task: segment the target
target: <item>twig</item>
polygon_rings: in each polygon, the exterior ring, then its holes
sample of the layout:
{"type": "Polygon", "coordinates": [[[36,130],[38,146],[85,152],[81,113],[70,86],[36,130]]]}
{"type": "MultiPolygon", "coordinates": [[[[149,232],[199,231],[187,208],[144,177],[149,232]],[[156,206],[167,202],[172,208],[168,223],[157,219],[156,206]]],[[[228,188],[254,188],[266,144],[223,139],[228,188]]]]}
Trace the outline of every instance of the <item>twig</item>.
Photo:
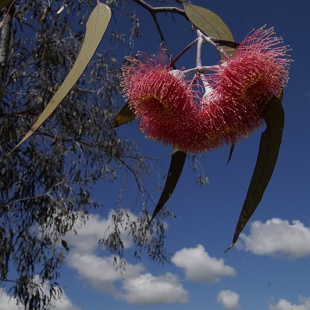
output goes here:
{"type": "Polygon", "coordinates": [[[163,13],[176,13],[181,15],[187,18],[186,14],[185,14],[184,10],[180,9],[176,7],[154,7],[146,3],[145,1],[141,0],[132,0],[136,3],[143,7],[147,10],[152,14],[163,13]]]}
{"type": "Polygon", "coordinates": [[[200,32],[200,36],[204,41],[209,43],[213,46],[214,46],[218,53],[222,54],[223,55],[228,59],[229,57],[227,53],[225,51],[219,44],[220,43],[215,42],[214,39],[211,38],[205,35],[200,31],[198,32],[200,32]]]}
{"type": "Polygon", "coordinates": [[[197,73],[201,73],[205,71],[214,71],[220,68],[218,65],[213,65],[211,66],[197,66],[193,68],[182,71],[185,76],[187,76],[191,74],[197,73]]]}
{"type": "Polygon", "coordinates": [[[186,51],[197,43],[198,39],[198,38],[196,39],[184,48],[175,58],[171,63],[171,66],[175,66],[174,65],[179,59],[186,51]]]}
{"type": "MultiPolygon", "coordinates": [[[[166,51],[168,58],[171,59],[171,57],[172,57],[165,40],[164,36],[159,24],[155,13],[151,13],[152,16],[156,27],[162,42],[166,51]]],[[[175,67],[174,69],[176,69],[175,67]]]]}
{"type": "Polygon", "coordinates": [[[140,182],[137,172],[135,171],[133,167],[132,167],[125,161],[119,156],[115,157],[130,171],[131,171],[134,176],[134,177],[136,180],[136,182],[140,191],[143,193],[145,192],[143,187],[140,182]]]}
{"type": "Polygon", "coordinates": [[[196,65],[197,67],[201,67],[202,66],[201,57],[201,53],[202,45],[204,40],[202,32],[198,29],[196,30],[198,39],[197,42],[196,60],[196,65]]]}
{"type": "MultiPolygon", "coordinates": [[[[185,14],[184,10],[180,9],[176,7],[154,7],[142,0],[133,0],[134,2],[138,4],[144,8],[148,11],[149,11],[153,19],[158,32],[165,49],[169,59],[171,59],[171,54],[166,43],[163,33],[158,22],[156,14],[159,13],[167,13],[167,12],[180,14],[181,15],[187,18],[186,14],[185,14]]],[[[176,69],[174,65],[174,64],[169,65],[175,69],[176,69]]]]}

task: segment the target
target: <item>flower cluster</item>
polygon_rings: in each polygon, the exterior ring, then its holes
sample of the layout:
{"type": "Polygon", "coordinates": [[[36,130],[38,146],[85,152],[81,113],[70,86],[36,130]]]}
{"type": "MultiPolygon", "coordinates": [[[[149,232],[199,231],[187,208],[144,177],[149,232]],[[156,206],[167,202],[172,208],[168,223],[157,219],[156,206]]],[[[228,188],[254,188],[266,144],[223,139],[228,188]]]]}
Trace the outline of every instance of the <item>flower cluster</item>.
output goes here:
{"type": "Polygon", "coordinates": [[[195,100],[198,96],[198,94],[180,70],[170,70],[165,61],[165,53],[160,47],[159,52],[159,62],[154,55],[150,60],[144,53],[137,55],[142,57],[143,61],[134,58],[130,58],[130,66],[123,66],[123,81],[122,79],[123,92],[129,100],[129,106],[140,119],[140,129],[148,137],[158,141],[175,146],[182,150],[190,151],[195,151],[198,146],[199,141],[192,138],[197,134],[194,132],[199,132],[203,130],[200,118],[200,109],[199,102],[195,100]]]}
{"type": "Polygon", "coordinates": [[[179,70],[172,70],[166,65],[164,51],[160,49],[158,63],[154,55],[150,60],[145,54],[140,54],[142,61],[130,58],[131,65],[123,67],[123,74],[122,83],[124,94],[128,98],[130,107],[140,119],[140,128],[148,137],[173,146],[183,151],[197,153],[213,149],[223,144],[233,143],[257,129],[262,124],[261,113],[272,96],[279,96],[288,79],[288,69],[290,60],[287,54],[288,50],[287,46],[280,46],[281,39],[274,36],[273,28],[267,29],[261,28],[249,34],[240,44],[233,57],[219,63],[215,72],[204,75],[206,90],[205,94],[201,94],[193,88],[193,82],[185,79],[183,72],[179,70]]]}
{"type": "Polygon", "coordinates": [[[207,76],[208,81],[213,90],[203,97],[202,104],[205,106],[204,113],[209,120],[210,127],[215,129],[221,137],[221,141],[225,143],[232,143],[254,131],[262,124],[261,113],[264,109],[266,103],[270,100],[273,95],[279,96],[288,79],[288,68],[291,61],[287,55],[288,50],[287,46],[278,46],[282,42],[280,38],[274,36],[273,28],[267,29],[261,28],[249,34],[241,43],[235,53],[234,57],[219,64],[218,71],[207,76]]]}

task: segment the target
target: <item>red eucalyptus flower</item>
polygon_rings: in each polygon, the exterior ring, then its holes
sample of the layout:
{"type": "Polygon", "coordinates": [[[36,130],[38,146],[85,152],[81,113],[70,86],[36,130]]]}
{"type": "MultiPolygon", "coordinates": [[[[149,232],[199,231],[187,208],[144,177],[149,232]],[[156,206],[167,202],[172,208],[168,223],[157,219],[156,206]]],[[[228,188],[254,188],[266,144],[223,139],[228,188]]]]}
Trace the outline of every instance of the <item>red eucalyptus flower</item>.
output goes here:
{"type": "Polygon", "coordinates": [[[185,152],[192,152],[197,153],[214,149],[223,144],[232,144],[255,130],[263,123],[261,113],[273,95],[279,96],[288,79],[288,69],[290,61],[287,54],[288,48],[284,46],[277,46],[283,41],[274,35],[273,27],[266,30],[262,27],[245,38],[238,47],[233,58],[229,58],[219,64],[217,71],[213,74],[206,75],[204,81],[208,81],[207,90],[202,99],[198,91],[194,90],[191,82],[186,79],[181,70],[170,70],[165,61],[165,52],[160,47],[158,63],[155,56],[150,59],[143,53],[139,53],[143,61],[133,58],[128,58],[132,64],[123,67],[123,76],[122,81],[123,91],[129,102],[129,106],[140,119],[140,128],[149,138],[169,144],[185,152]]]}
{"type": "MultiPolygon", "coordinates": [[[[281,100],[275,100],[274,96],[281,97],[283,88],[288,80],[288,69],[291,61],[288,55],[288,47],[280,45],[283,41],[274,35],[274,28],[266,29],[262,27],[248,35],[240,44],[232,58],[227,58],[216,66],[210,67],[215,73],[204,75],[196,74],[195,79],[200,78],[205,90],[204,94],[193,89],[194,82],[185,79],[185,75],[208,68],[201,66],[201,39],[197,44],[197,67],[188,71],[172,70],[166,65],[164,51],[160,49],[158,63],[154,55],[150,60],[144,53],[141,60],[129,58],[131,64],[123,67],[123,74],[122,83],[129,107],[140,120],[140,129],[146,133],[148,137],[171,145],[179,150],[173,152],[166,183],[151,218],[150,223],[164,206],[172,194],[180,176],[186,159],[186,152],[192,152],[197,153],[214,149],[224,144],[233,144],[255,130],[263,124],[264,116],[268,119],[267,129],[262,136],[257,162],[249,188],[234,235],[233,241],[229,249],[234,245],[244,226],[257,206],[260,200],[272,174],[281,142],[284,116],[281,100]]],[[[202,33],[198,31],[198,39],[204,38],[209,41],[202,33]]],[[[123,117],[120,113],[119,121],[123,117]]]]}
{"type": "Polygon", "coordinates": [[[189,81],[185,79],[184,74],[179,70],[171,70],[166,64],[166,58],[164,50],[160,47],[158,63],[154,54],[150,60],[143,52],[137,55],[142,57],[144,62],[134,58],[128,58],[132,64],[123,67],[123,76],[122,80],[123,92],[128,99],[130,108],[134,111],[135,115],[140,118],[140,130],[146,133],[147,137],[171,145],[185,151],[196,152],[200,142],[194,139],[194,136],[203,130],[202,123],[199,117],[199,113],[200,109],[199,102],[194,99],[198,97],[197,92],[193,88],[189,81]]]}
{"type": "Polygon", "coordinates": [[[273,95],[279,96],[288,79],[288,68],[291,60],[287,54],[288,50],[287,46],[277,46],[282,43],[282,39],[274,36],[274,28],[266,29],[262,27],[254,32],[250,33],[241,43],[235,53],[234,57],[219,64],[219,68],[215,74],[205,76],[213,90],[204,96],[202,101],[204,113],[212,130],[218,134],[222,143],[233,143],[257,129],[262,123],[261,113],[264,109],[266,103],[270,100],[273,95]]]}

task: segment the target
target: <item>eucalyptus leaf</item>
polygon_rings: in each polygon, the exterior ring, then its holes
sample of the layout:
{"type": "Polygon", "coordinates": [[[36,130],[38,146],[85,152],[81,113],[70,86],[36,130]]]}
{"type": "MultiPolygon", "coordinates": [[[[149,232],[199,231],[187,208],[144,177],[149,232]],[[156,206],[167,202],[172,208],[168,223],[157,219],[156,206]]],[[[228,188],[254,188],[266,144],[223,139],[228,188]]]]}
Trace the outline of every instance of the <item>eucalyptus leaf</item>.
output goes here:
{"type": "Polygon", "coordinates": [[[83,73],[95,52],[106,30],[111,18],[111,9],[106,5],[98,2],[95,8],[89,17],[86,26],[86,34],[81,49],[73,67],[53,97],[37,120],[25,136],[13,149],[9,154],[10,154],[31,136],[51,115],[59,105],[75,84],[83,73]]]}
{"type": "Polygon", "coordinates": [[[69,253],[69,249],[68,245],[66,241],[62,239],[61,242],[62,246],[64,247],[67,252],[68,253],[69,253]]]}
{"type": "Polygon", "coordinates": [[[227,163],[228,165],[232,157],[234,151],[235,145],[235,144],[234,142],[231,146],[229,154],[229,157],[227,163]]]}
{"type": "Polygon", "coordinates": [[[178,182],[180,176],[182,172],[187,154],[185,152],[175,149],[174,148],[173,153],[171,159],[168,175],[163,191],[154,211],[151,218],[150,222],[152,222],[157,215],[164,206],[167,201],[168,201],[174,190],[178,182]]]}
{"type": "Polygon", "coordinates": [[[235,49],[230,47],[226,46],[225,41],[232,42],[234,41],[233,35],[228,27],[222,19],[218,15],[211,11],[205,8],[195,5],[189,3],[183,2],[184,10],[186,14],[189,19],[193,24],[195,26],[208,36],[214,38],[224,40],[224,42],[218,43],[231,58],[234,54],[235,49]]]}
{"type": "Polygon", "coordinates": [[[232,244],[230,246],[226,251],[232,248],[236,242],[240,234],[256,209],[261,200],[273,173],[277,159],[282,139],[282,135],[284,124],[284,112],[281,101],[282,101],[282,94],[280,99],[275,96],[267,103],[263,115],[267,126],[266,130],[262,133],[256,165],[254,170],[247,194],[235,231],[232,244]]]}
{"type": "Polygon", "coordinates": [[[128,103],[126,104],[125,104],[118,114],[116,116],[114,122],[115,127],[117,127],[124,124],[129,122],[135,119],[135,115],[133,111],[130,108],[128,103]]]}

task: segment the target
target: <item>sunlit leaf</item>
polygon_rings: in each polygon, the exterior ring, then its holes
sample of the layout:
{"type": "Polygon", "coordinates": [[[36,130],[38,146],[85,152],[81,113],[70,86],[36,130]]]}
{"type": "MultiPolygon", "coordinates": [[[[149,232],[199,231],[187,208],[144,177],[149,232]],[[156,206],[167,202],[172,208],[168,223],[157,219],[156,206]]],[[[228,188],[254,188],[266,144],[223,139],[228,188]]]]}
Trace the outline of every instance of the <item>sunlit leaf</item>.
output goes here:
{"type": "Polygon", "coordinates": [[[91,14],[86,25],[86,32],[83,44],[80,52],[73,67],[66,78],[42,113],[26,135],[10,153],[12,152],[30,137],[52,114],[75,84],[84,71],[87,65],[90,61],[96,50],[106,30],[111,18],[111,9],[106,5],[98,2],[97,5],[91,14]]]}
{"type": "Polygon", "coordinates": [[[135,115],[133,111],[130,108],[128,103],[124,105],[124,106],[121,110],[116,116],[114,121],[115,127],[117,127],[131,121],[135,119],[135,115]]]}
{"type": "Polygon", "coordinates": [[[226,251],[233,247],[243,229],[254,212],[260,202],[274,170],[278,155],[282,139],[282,135],[284,124],[284,113],[281,101],[283,100],[274,96],[267,104],[263,116],[266,122],[267,128],[262,134],[260,142],[259,151],[256,164],[244,204],[236,227],[232,244],[230,246],[226,251]]]}
{"type": "Polygon", "coordinates": [[[170,165],[166,182],[163,191],[156,207],[152,215],[150,222],[154,221],[153,220],[163,207],[168,200],[172,194],[176,186],[183,169],[186,157],[187,154],[182,151],[175,149],[174,148],[173,153],[171,159],[170,165]]]}
{"type": "Polygon", "coordinates": [[[192,23],[199,29],[208,36],[213,38],[217,38],[223,40],[223,41],[219,43],[227,54],[231,57],[234,53],[234,48],[228,47],[225,41],[233,42],[234,40],[233,36],[229,28],[219,16],[213,12],[205,8],[195,5],[189,3],[183,2],[184,10],[187,16],[192,23]]]}

